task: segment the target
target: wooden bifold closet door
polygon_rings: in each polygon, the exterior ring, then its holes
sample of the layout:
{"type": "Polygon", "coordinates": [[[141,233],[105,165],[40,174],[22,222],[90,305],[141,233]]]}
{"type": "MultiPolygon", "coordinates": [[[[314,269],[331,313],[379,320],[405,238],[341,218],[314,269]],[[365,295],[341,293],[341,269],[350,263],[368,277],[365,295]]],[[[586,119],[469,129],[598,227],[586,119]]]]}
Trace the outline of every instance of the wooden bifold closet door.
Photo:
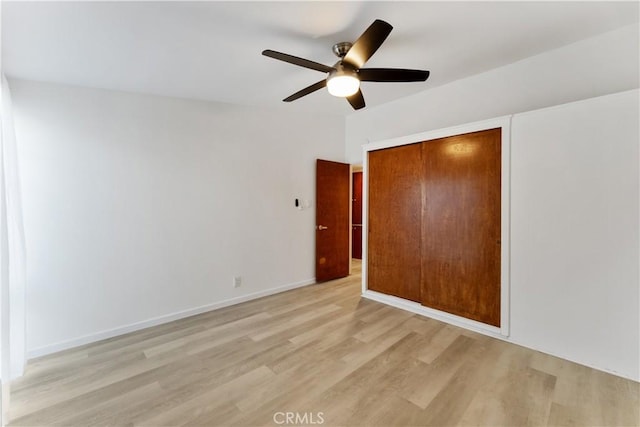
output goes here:
{"type": "Polygon", "coordinates": [[[412,144],[404,146],[370,152],[368,158],[369,181],[368,194],[368,229],[367,276],[369,289],[419,302],[421,301],[420,271],[421,267],[421,238],[420,234],[421,212],[422,149],[421,144],[412,144]]]}
{"type": "Polygon", "coordinates": [[[444,138],[423,143],[424,197],[422,221],[422,303],[426,306],[496,326],[500,326],[500,261],[501,129],[494,129],[474,133],[444,138]]]}
{"type": "Polygon", "coordinates": [[[501,129],[491,129],[403,146],[369,152],[369,183],[368,288],[381,292],[420,302],[426,306],[495,326],[500,326],[501,140],[501,129]]]}

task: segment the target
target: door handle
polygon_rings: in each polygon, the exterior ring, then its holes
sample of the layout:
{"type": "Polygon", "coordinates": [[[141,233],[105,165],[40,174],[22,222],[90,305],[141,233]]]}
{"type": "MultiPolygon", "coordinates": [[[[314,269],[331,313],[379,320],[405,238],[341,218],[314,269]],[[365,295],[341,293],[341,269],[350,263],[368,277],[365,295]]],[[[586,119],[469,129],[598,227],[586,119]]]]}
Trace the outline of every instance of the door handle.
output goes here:
{"type": "Polygon", "coordinates": [[[328,227],[327,226],[319,225],[318,224],[317,228],[319,231],[328,229],[328,227]]]}

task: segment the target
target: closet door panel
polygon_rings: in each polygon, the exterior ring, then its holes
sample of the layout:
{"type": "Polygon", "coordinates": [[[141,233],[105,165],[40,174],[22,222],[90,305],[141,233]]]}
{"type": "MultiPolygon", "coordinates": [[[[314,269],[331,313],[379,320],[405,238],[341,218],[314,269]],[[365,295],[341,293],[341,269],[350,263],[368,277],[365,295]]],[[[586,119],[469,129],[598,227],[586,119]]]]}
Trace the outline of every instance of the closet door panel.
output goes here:
{"type": "Polygon", "coordinates": [[[368,289],[419,302],[421,301],[420,271],[421,267],[421,216],[422,192],[421,187],[423,168],[421,156],[421,143],[368,152],[368,240],[367,267],[368,289]]]}
{"type": "Polygon", "coordinates": [[[422,148],[424,187],[424,207],[422,217],[422,304],[426,306],[496,326],[500,326],[500,295],[501,177],[501,129],[482,131],[424,142],[422,148]]]}

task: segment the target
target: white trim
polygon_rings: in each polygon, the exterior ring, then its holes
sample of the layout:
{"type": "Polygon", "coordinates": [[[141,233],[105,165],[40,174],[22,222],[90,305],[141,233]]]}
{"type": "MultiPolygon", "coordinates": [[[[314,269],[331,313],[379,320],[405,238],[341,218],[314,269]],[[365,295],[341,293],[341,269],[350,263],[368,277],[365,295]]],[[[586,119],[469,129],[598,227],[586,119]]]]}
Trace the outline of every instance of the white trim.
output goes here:
{"type": "Polygon", "coordinates": [[[507,338],[510,334],[510,274],[511,260],[510,253],[511,234],[510,219],[511,207],[510,203],[511,185],[511,124],[513,116],[501,119],[502,123],[501,140],[501,324],[501,334],[507,338]]]}
{"type": "Polygon", "coordinates": [[[516,339],[503,337],[498,337],[512,344],[517,345],[559,358],[603,372],[627,379],[631,380],[637,383],[639,378],[628,372],[622,372],[599,366],[593,364],[585,361],[579,358],[573,357],[562,353],[547,349],[547,346],[534,346],[516,339]]]}
{"type": "Polygon", "coordinates": [[[363,200],[362,205],[362,263],[361,269],[362,291],[363,296],[367,289],[367,285],[368,281],[367,277],[368,241],[368,211],[369,213],[368,204],[368,181],[369,183],[368,174],[368,151],[365,146],[363,149],[363,180],[362,196],[363,200]]]}
{"type": "Polygon", "coordinates": [[[370,143],[363,145],[363,164],[364,168],[363,183],[363,255],[362,278],[362,294],[366,297],[420,314],[493,336],[497,333],[503,337],[508,337],[510,333],[510,199],[511,182],[510,177],[511,153],[511,120],[513,116],[509,115],[487,120],[390,139],[370,143]],[[394,147],[495,128],[501,128],[501,279],[501,315],[500,328],[467,319],[441,311],[422,306],[407,300],[402,304],[398,301],[403,299],[386,295],[381,301],[379,293],[367,290],[367,256],[368,246],[367,241],[368,231],[368,152],[377,150],[394,147]]]}
{"type": "Polygon", "coordinates": [[[279,293],[316,283],[315,278],[313,278],[249,294],[236,297],[213,303],[157,317],[123,326],[91,334],[45,346],[28,350],[27,355],[28,359],[31,359],[91,343],[166,323],[207,312],[279,293]]]}
{"type": "Polygon", "coordinates": [[[428,308],[416,302],[370,290],[366,290],[362,295],[365,298],[420,315],[431,318],[459,327],[486,335],[507,342],[563,359],[614,375],[634,381],[638,379],[629,374],[601,367],[548,349],[544,347],[532,346],[526,343],[503,335],[500,328],[493,327],[482,323],[441,311],[428,308]]]}
{"type": "Polygon", "coordinates": [[[393,296],[370,290],[368,290],[362,294],[363,297],[420,315],[431,318],[460,327],[487,335],[502,339],[506,338],[501,333],[501,329],[496,327],[479,322],[466,318],[430,308],[406,299],[393,296]]]}

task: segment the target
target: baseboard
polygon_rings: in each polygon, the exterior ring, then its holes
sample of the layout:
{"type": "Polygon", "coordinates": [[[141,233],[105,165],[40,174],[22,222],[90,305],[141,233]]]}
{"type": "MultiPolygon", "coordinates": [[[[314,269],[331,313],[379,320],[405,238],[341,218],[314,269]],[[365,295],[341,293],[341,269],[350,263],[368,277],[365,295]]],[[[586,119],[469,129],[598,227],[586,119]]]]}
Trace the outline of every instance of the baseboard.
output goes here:
{"type": "Polygon", "coordinates": [[[542,346],[533,346],[524,342],[519,341],[521,340],[508,339],[507,341],[513,344],[533,350],[581,365],[619,377],[637,382],[640,382],[640,375],[627,372],[622,372],[598,366],[575,357],[568,356],[563,354],[546,348],[542,346]]]}
{"type": "Polygon", "coordinates": [[[12,380],[17,378],[23,375],[25,371],[26,362],[26,358],[25,360],[14,361],[13,359],[11,360],[10,379],[12,380]]]}
{"type": "Polygon", "coordinates": [[[585,366],[620,377],[638,382],[640,378],[631,373],[620,372],[592,364],[542,347],[531,345],[501,334],[499,329],[457,316],[424,307],[420,304],[401,298],[373,291],[367,290],[361,295],[368,299],[392,306],[397,308],[441,321],[466,329],[502,340],[517,345],[585,366]]]}
{"type": "Polygon", "coordinates": [[[236,297],[189,309],[180,311],[111,329],[95,333],[33,349],[27,351],[27,359],[31,359],[73,348],[136,331],[143,329],[211,311],[283,292],[316,283],[315,278],[313,278],[249,294],[236,297]]]}
{"type": "Polygon", "coordinates": [[[497,338],[504,339],[506,334],[502,334],[500,328],[489,325],[459,316],[424,306],[416,302],[370,290],[367,290],[361,294],[363,297],[411,312],[470,330],[497,338]]]}

